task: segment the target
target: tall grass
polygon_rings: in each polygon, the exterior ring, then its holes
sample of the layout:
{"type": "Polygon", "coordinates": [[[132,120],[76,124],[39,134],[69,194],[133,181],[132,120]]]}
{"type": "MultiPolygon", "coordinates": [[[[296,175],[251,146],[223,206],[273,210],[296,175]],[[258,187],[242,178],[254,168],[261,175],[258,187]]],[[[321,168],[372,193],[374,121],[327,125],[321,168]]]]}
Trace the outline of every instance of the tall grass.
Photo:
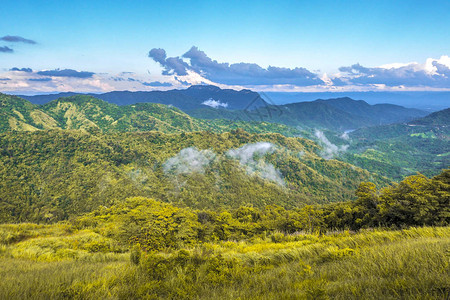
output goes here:
{"type": "MultiPolygon", "coordinates": [[[[450,227],[427,227],[393,231],[387,230],[369,230],[358,233],[344,232],[320,236],[316,235],[280,235],[251,241],[211,243],[201,244],[189,249],[142,253],[134,251],[131,260],[129,253],[121,253],[112,246],[93,252],[87,245],[114,241],[91,231],[68,232],[64,228],[52,229],[43,226],[27,238],[14,242],[1,241],[0,262],[0,299],[59,299],[63,298],[88,299],[406,299],[448,299],[450,289],[449,271],[450,245],[450,227]],[[78,252],[76,256],[64,256],[57,253],[66,250],[78,252]],[[57,249],[44,255],[35,255],[47,247],[57,249]],[[46,233],[39,237],[39,230],[46,233]]],[[[18,228],[11,225],[12,232],[18,228]]],[[[2,225],[1,230],[9,231],[2,225]]]]}

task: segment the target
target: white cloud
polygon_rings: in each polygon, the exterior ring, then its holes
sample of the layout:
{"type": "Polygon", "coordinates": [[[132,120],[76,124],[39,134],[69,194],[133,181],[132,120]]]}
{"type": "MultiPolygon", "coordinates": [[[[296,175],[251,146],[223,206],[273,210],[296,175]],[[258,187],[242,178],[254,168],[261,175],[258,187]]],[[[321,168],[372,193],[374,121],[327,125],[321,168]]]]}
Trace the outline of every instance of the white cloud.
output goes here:
{"type": "Polygon", "coordinates": [[[412,62],[410,63],[395,63],[387,64],[377,67],[367,67],[357,64],[347,67],[338,68],[342,73],[335,77],[335,79],[339,77],[339,82],[345,79],[346,84],[364,86],[373,86],[377,89],[386,90],[395,87],[403,89],[412,89],[419,88],[423,90],[432,89],[450,89],[450,58],[445,55],[437,59],[429,58],[423,63],[412,62]]]}
{"type": "Polygon", "coordinates": [[[219,102],[221,101],[219,100],[215,100],[211,98],[201,103],[204,105],[209,106],[213,108],[219,108],[221,107],[226,108],[228,107],[228,103],[219,102]]]}
{"type": "Polygon", "coordinates": [[[239,162],[245,169],[249,175],[256,175],[264,179],[272,181],[284,187],[285,183],[279,170],[278,170],[270,163],[264,161],[263,156],[266,154],[275,152],[276,147],[275,145],[267,142],[257,142],[259,143],[249,144],[245,145],[237,149],[233,149],[229,150],[226,154],[231,157],[235,159],[239,160],[239,162]]]}
{"type": "MultiPolygon", "coordinates": [[[[321,156],[325,159],[330,159],[339,155],[342,153],[346,152],[349,146],[348,145],[338,146],[330,142],[323,132],[319,130],[315,129],[315,136],[319,139],[319,143],[322,147],[321,156]]],[[[344,138],[344,135],[341,137],[344,138]]]]}
{"type": "Polygon", "coordinates": [[[163,165],[163,169],[166,174],[173,174],[177,175],[182,174],[188,174],[196,172],[200,173],[204,173],[206,167],[214,160],[215,156],[213,152],[209,150],[199,150],[194,147],[190,147],[181,150],[178,154],[171,158],[166,161],[163,165]]]}

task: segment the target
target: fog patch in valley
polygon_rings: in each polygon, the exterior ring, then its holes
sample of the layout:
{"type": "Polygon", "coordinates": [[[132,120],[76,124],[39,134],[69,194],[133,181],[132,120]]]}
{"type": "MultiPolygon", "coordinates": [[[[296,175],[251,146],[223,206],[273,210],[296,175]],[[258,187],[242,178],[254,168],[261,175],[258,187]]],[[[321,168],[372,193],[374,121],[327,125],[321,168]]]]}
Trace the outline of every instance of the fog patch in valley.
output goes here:
{"type": "Polygon", "coordinates": [[[320,153],[321,157],[328,160],[340,155],[341,154],[346,152],[349,146],[350,145],[346,145],[338,146],[330,142],[323,132],[319,130],[315,129],[315,136],[318,140],[320,145],[322,146],[322,150],[320,153]]]}
{"type": "Polygon", "coordinates": [[[184,174],[188,174],[196,172],[199,173],[204,173],[206,168],[214,159],[216,155],[210,150],[199,150],[194,147],[190,147],[181,150],[178,154],[173,157],[168,159],[163,165],[163,169],[164,173],[169,174],[173,174],[177,175],[184,174]]]}
{"type": "Polygon", "coordinates": [[[236,149],[231,149],[226,152],[226,155],[234,159],[238,160],[241,166],[245,168],[245,169],[249,175],[256,175],[264,179],[272,181],[282,186],[286,185],[285,184],[280,171],[275,168],[273,164],[264,161],[263,156],[274,152],[277,147],[273,144],[268,142],[257,142],[259,143],[248,144],[236,149]]]}

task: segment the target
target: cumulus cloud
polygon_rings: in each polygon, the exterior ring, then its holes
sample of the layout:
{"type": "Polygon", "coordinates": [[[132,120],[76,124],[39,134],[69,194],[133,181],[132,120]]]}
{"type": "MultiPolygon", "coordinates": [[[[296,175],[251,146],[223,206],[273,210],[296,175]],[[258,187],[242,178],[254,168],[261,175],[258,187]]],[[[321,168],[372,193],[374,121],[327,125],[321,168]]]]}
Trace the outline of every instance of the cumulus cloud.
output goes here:
{"type": "Polygon", "coordinates": [[[20,68],[14,67],[12,68],[8,71],[12,71],[23,72],[30,73],[34,71],[30,68],[20,68]]]}
{"type": "Polygon", "coordinates": [[[149,51],[148,57],[152,58],[154,61],[159,63],[164,69],[162,73],[164,75],[176,75],[183,76],[188,75],[187,70],[190,66],[181,59],[182,58],[176,57],[171,57],[167,58],[166,51],[163,49],[159,49],[155,48],[149,51]]]}
{"type": "Polygon", "coordinates": [[[3,53],[10,53],[14,52],[14,50],[6,46],[2,46],[4,47],[0,47],[0,52],[3,53]]]}
{"type": "Polygon", "coordinates": [[[346,152],[349,146],[348,145],[338,146],[330,142],[323,132],[319,130],[315,130],[315,135],[319,142],[322,147],[322,150],[320,154],[322,158],[327,159],[327,160],[340,155],[340,154],[346,152]]]}
{"type": "Polygon", "coordinates": [[[366,67],[359,64],[355,64],[351,66],[345,66],[338,69],[345,74],[341,77],[333,79],[335,85],[346,83],[346,84],[367,85],[371,84],[376,85],[385,85],[390,87],[395,86],[407,86],[405,87],[420,86],[437,87],[446,88],[450,87],[450,58],[447,56],[443,56],[439,59],[428,58],[425,63],[421,64],[415,62],[403,64],[399,63],[388,64],[377,67],[366,67]]]}
{"type": "Polygon", "coordinates": [[[12,42],[20,42],[30,44],[35,44],[37,43],[33,40],[28,39],[18,36],[12,36],[8,35],[0,38],[1,41],[12,42]]]}
{"type": "Polygon", "coordinates": [[[90,78],[96,73],[92,72],[82,71],[78,71],[71,69],[66,69],[60,70],[61,69],[56,69],[54,70],[40,71],[36,73],[39,75],[55,77],[66,77],[85,78],[90,78]]]}
{"type": "Polygon", "coordinates": [[[228,107],[228,103],[221,102],[220,100],[215,100],[211,98],[207,100],[206,100],[203,102],[201,104],[212,107],[213,108],[218,108],[222,107],[224,108],[228,107]]]}
{"type": "Polygon", "coordinates": [[[190,147],[181,150],[177,155],[167,160],[163,165],[163,169],[166,174],[173,174],[177,175],[182,174],[188,174],[196,172],[199,173],[204,173],[205,169],[214,159],[215,155],[212,151],[208,150],[199,150],[194,147],[190,147]]]}
{"type": "Polygon", "coordinates": [[[188,75],[188,71],[192,71],[213,82],[231,85],[261,85],[290,84],[300,86],[311,86],[325,83],[317,75],[304,68],[283,68],[270,66],[267,68],[263,68],[256,64],[252,63],[244,63],[244,62],[232,64],[226,63],[220,63],[208,57],[205,53],[194,46],[187,52],[180,57],[167,57],[165,50],[155,48],[150,51],[148,56],[156,62],[160,63],[164,69],[162,75],[174,75],[183,76],[188,75]],[[188,59],[190,63],[185,62],[182,58],[188,59]]]}
{"type": "Polygon", "coordinates": [[[267,142],[257,142],[259,143],[249,144],[245,145],[237,149],[233,149],[229,150],[226,154],[230,157],[238,160],[241,165],[245,168],[248,174],[252,175],[256,175],[264,179],[272,181],[284,187],[285,183],[280,172],[270,163],[264,162],[263,156],[268,153],[273,153],[277,147],[271,143],[267,142]]]}

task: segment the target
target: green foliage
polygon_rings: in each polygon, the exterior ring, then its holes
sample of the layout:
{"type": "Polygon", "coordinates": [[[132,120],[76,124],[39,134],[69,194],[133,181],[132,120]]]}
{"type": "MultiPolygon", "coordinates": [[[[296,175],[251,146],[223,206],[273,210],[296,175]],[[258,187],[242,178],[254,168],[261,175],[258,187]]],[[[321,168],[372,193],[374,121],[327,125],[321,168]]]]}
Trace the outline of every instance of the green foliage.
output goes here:
{"type": "Polygon", "coordinates": [[[449,158],[446,154],[450,151],[449,140],[450,142],[450,135],[448,123],[440,124],[438,119],[436,125],[432,124],[431,117],[424,125],[398,124],[371,127],[359,129],[350,134],[350,140],[348,151],[340,159],[347,162],[381,175],[383,175],[394,180],[400,180],[407,176],[420,172],[428,176],[433,176],[438,174],[442,169],[447,168],[450,164],[449,158]]]}
{"type": "Polygon", "coordinates": [[[354,199],[354,191],[362,181],[377,179],[377,183],[384,185],[389,181],[342,162],[322,159],[315,154],[317,146],[309,140],[298,138],[288,138],[278,134],[250,134],[242,130],[219,134],[204,132],[173,134],[164,134],[155,132],[110,134],[55,130],[51,131],[0,133],[0,222],[53,222],[94,210],[101,205],[108,206],[129,197],[142,196],[200,209],[235,208],[248,204],[257,207],[263,207],[270,204],[277,204],[287,208],[300,207],[306,204],[333,202],[354,199]],[[249,174],[238,162],[224,154],[229,150],[263,141],[273,143],[276,147],[274,152],[262,158],[280,171],[286,185],[282,186],[253,174],[249,174]],[[183,149],[194,146],[199,149],[208,149],[217,155],[204,171],[187,174],[171,175],[164,172],[163,165],[168,159],[175,156],[183,149]]]}
{"type": "Polygon", "coordinates": [[[414,175],[406,178],[398,184],[387,188],[382,189],[380,193],[377,193],[374,183],[362,183],[357,192],[358,198],[355,202],[343,203],[323,207],[323,216],[329,228],[349,228],[356,229],[375,226],[400,227],[415,225],[448,225],[450,221],[450,170],[446,169],[439,175],[429,179],[422,175],[414,175]]]}
{"type": "Polygon", "coordinates": [[[221,120],[208,121],[194,118],[174,107],[153,103],[137,103],[132,105],[118,106],[87,95],[79,95],[62,98],[52,101],[44,105],[34,105],[27,101],[18,97],[0,94],[0,132],[15,131],[30,131],[54,129],[72,130],[77,129],[92,132],[133,132],[156,131],[167,133],[193,132],[202,130],[220,133],[241,128],[252,133],[260,133],[275,132],[291,136],[298,135],[299,131],[293,127],[272,123],[264,122],[221,120]]]}
{"type": "MultiPolygon", "coordinates": [[[[90,299],[111,298],[132,299],[143,298],[166,299],[275,299],[321,299],[377,299],[382,298],[433,299],[446,298],[450,287],[448,281],[448,248],[450,244],[449,227],[425,227],[394,231],[372,230],[355,233],[345,232],[320,235],[297,234],[293,240],[273,243],[270,238],[244,242],[203,243],[202,245],[178,250],[140,252],[135,248],[131,251],[141,258],[131,264],[127,255],[112,253],[87,253],[82,257],[76,256],[42,262],[34,257],[10,257],[16,247],[24,247],[20,242],[9,246],[0,258],[0,298],[77,298],[90,299]]],[[[80,237],[75,231],[71,237],[80,237]]]]}

